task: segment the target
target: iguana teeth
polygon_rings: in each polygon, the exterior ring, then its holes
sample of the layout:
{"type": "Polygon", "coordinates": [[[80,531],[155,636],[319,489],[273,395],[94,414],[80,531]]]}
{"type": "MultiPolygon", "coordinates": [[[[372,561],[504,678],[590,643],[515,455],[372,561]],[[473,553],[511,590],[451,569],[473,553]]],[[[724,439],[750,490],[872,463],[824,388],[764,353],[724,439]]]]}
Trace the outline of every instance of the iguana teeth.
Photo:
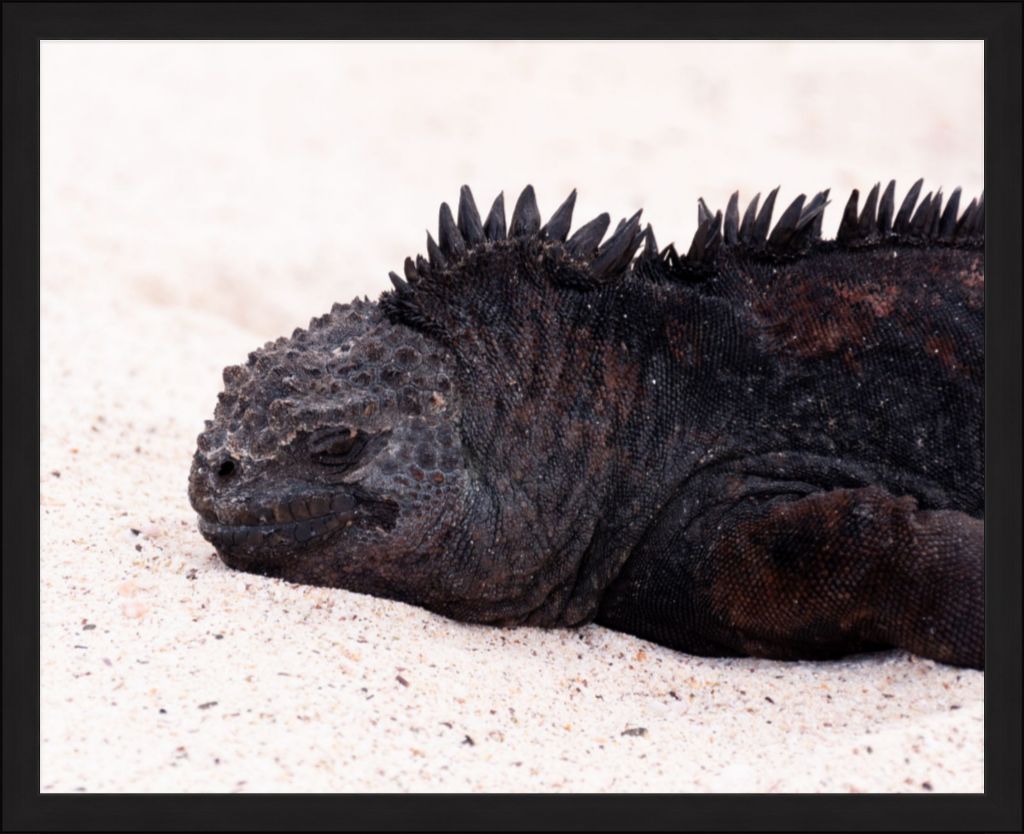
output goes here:
{"type": "Polygon", "coordinates": [[[442,203],[439,212],[439,234],[438,241],[441,251],[451,259],[457,259],[462,257],[466,254],[467,248],[466,243],[457,227],[448,203],[442,203]]]}

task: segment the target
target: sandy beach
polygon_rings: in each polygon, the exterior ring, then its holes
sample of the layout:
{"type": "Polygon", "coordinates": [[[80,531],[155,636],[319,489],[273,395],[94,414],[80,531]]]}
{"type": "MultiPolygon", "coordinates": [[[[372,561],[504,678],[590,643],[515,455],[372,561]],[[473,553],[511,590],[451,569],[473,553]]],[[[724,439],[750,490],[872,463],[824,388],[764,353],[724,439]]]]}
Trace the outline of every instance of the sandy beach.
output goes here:
{"type": "Polygon", "coordinates": [[[199,534],[185,491],[196,436],[213,410],[223,367],[356,295],[376,298],[406,255],[421,253],[440,204],[469,182],[481,204],[532,182],[545,215],[577,187],[577,225],[604,210],[617,219],[643,207],[661,242],[687,244],[696,226],[696,198],[721,208],[735,188],[748,197],[781,184],[780,202],[831,186],[825,234],[833,234],[849,189],[896,177],[901,192],[920,176],[946,193],[959,184],[968,199],[982,191],[982,45],[968,42],[926,43],[103,43],[47,42],[42,48],[41,503],[41,789],[45,792],[469,792],[983,792],[984,675],[892,651],[823,663],[697,658],[593,625],[569,632],[465,626],[404,604],[230,571],[199,534]]]}

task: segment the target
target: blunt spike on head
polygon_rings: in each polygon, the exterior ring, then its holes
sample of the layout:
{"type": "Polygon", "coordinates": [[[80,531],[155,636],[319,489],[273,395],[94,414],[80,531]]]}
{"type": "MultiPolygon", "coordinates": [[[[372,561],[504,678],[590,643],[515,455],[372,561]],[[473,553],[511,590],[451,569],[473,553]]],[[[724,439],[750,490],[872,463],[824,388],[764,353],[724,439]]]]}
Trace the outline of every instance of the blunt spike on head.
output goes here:
{"type": "Polygon", "coordinates": [[[792,241],[798,230],[797,224],[801,215],[806,196],[801,194],[787,207],[777,222],[768,240],[769,246],[778,249],[784,249],[792,241]]]}
{"type": "Polygon", "coordinates": [[[571,227],[572,215],[576,199],[577,193],[574,188],[565,201],[561,204],[541,230],[541,236],[552,240],[565,241],[571,227]]]}
{"type": "Polygon", "coordinates": [[[466,254],[467,249],[465,241],[458,229],[448,203],[442,203],[439,212],[439,244],[442,251],[450,257],[460,257],[466,254]]]}
{"type": "Polygon", "coordinates": [[[752,231],[752,236],[753,242],[763,244],[767,239],[768,232],[771,226],[771,221],[774,204],[780,187],[776,187],[769,194],[759,212],[752,231]]]}
{"type": "Polygon", "coordinates": [[[406,279],[412,284],[419,281],[420,277],[415,264],[411,257],[406,257],[403,267],[406,279]]]}
{"type": "Polygon", "coordinates": [[[618,232],[609,238],[599,250],[591,265],[591,273],[595,278],[602,279],[615,275],[623,269],[630,261],[640,243],[639,220],[641,212],[636,212],[618,232]]]}
{"type": "Polygon", "coordinates": [[[912,214],[923,185],[923,179],[918,179],[911,187],[904,199],[897,214],[896,218],[893,224],[894,231],[898,233],[908,233],[911,229],[911,224],[912,214]]]}
{"type": "Polygon", "coordinates": [[[458,229],[469,246],[473,246],[483,241],[484,235],[481,218],[471,191],[468,185],[463,185],[460,191],[460,197],[458,207],[458,229]]]}
{"type": "Polygon", "coordinates": [[[698,198],[698,227],[707,220],[711,220],[713,216],[703,198],[698,198]]]}
{"type": "Polygon", "coordinates": [[[890,180],[882,196],[878,210],[877,227],[878,231],[884,235],[891,231],[895,207],[894,199],[895,195],[895,180],[890,180]]]}
{"type": "Polygon", "coordinates": [[[712,220],[709,218],[698,226],[685,257],[688,262],[699,263],[704,257],[706,242],[709,233],[712,220]]]}
{"type": "Polygon", "coordinates": [[[537,205],[535,193],[532,185],[527,185],[516,202],[509,225],[509,237],[521,237],[535,235],[540,229],[541,221],[539,209],[537,205]]]}
{"type": "Polygon", "coordinates": [[[590,257],[597,248],[610,223],[610,216],[606,213],[602,213],[577,230],[567,241],[567,248],[575,255],[579,257],[590,257]]]}
{"type": "Polygon", "coordinates": [[[434,240],[429,231],[427,233],[427,249],[431,267],[436,268],[443,269],[448,266],[448,261],[434,240]]]}
{"type": "Polygon", "coordinates": [[[644,255],[650,257],[657,257],[659,253],[658,247],[653,230],[650,224],[647,224],[643,233],[644,245],[644,255]]]}
{"type": "Polygon", "coordinates": [[[712,219],[705,245],[707,252],[709,256],[715,253],[719,248],[722,241],[722,230],[723,214],[719,210],[712,219]]]}
{"type": "Polygon", "coordinates": [[[396,291],[401,295],[401,294],[410,292],[410,285],[394,272],[389,272],[389,277],[396,291]]]}
{"type": "Polygon", "coordinates": [[[727,246],[733,246],[739,241],[739,217],[738,206],[739,194],[737,190],[730,197],[727,206],[724,221],[724,241],[727,246]]]}
{"type": "Polygon", "coordinates": [[[961,188],[957,187],[953,191],[939,220],[938,237],[943,240],[952,240],[956,229],[956,224],[961,193],[961,188]]]}
{"type": "Polygon", "coordinates": [[[757,193],[748,206],[744,213],[739,232],[739,237],[742,242],[750,242],[753,227],[756,221],[758,204],[760,199],[760,193],[757,193]]]}
{"type": "Polygon", "coordinates": [[[870,237],[877,229],[877,204],[880,187],[880,183],[876,183],[869,192],[859,218],[858,225],[858,232],[861,237],[870,237]]]}
{"type": "Polygon", "coordinates": [[[506,227],[503,191],[495,199],[484,223],[484,232],[487,239],[491,241],[501,241],[506,239],[506,227]]]}
{"type": "Polygon", "coordinates": [[[430,264],[428,260],[421,255],[417,255],[416,262],[416,270],[421,275],[427,275],[430,271],[430,264]]]}
{"type": "Polygon", "coordinates": [[[837,234],[837,240],[841,242],[848,242],[856,239],[858,227],[858,211],[859,191],[855,188],[851,194],[845,207],[844,211],[837,234]]]}

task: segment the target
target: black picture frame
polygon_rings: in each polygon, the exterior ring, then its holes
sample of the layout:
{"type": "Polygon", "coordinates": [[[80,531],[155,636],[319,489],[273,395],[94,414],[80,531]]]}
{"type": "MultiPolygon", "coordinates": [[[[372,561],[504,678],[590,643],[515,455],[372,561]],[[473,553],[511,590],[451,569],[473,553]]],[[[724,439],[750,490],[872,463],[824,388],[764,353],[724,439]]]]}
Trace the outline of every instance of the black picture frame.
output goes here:
{"type": "Polygon", "coordinates": [[[4,831],[360,829],[389,830],[613,830],[1021,830],[1021,786],[1021,60],[1022,8],[1017,3],[699,3],[695,4],[597,3],[396,4],[232,3],[7,3],[3,4],[3,823],[4,831]],[[400,38],[673,39],[982,39],[985,46],[986,289],[986,621],[985,794],[875,795],[300,795],[40,794],[39,789],[39,504],[31,487],[38,475],[39,391],[39,43],[44,39],[143,38],[355,39],[400,38]]]}

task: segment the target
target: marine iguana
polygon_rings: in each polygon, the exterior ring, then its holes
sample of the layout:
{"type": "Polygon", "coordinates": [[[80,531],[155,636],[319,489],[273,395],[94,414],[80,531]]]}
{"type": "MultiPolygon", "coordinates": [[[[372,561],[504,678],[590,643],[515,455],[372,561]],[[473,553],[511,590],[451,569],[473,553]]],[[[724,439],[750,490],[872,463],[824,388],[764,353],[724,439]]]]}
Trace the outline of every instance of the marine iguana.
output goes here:
{"type": "Polygon", "coordinates": [[[896,646],[950,664],[983,668],[983,195],[959,213],[960,191],[921,195],[918,180],[897,209],[894,182],[872,188],[861,210],[853,190],[834,241],[820,239],[828,191],[797,198],[771,227],[776,190],[741,213],[737,194],[716,214],[698,201],[698,230],[686,254],[659,246],[637,212],[601,243],[610,221],[604,213],[569,235],[575,190],[543,225],[532,186],[522,192],[507,224],[501,194],[483,220],[465,186],[455,213],[442,203],[437,241],[427,233],[427,257],[410,258],[378,302],[354,299],[249,355],[247,364],[228,367],[214,417],[199,436],[188,485],[201,531],[231,568],[406,601],[459,620],[503,625],[572,626],[593,621],[693,654],[813,659],[896,646]]]}

